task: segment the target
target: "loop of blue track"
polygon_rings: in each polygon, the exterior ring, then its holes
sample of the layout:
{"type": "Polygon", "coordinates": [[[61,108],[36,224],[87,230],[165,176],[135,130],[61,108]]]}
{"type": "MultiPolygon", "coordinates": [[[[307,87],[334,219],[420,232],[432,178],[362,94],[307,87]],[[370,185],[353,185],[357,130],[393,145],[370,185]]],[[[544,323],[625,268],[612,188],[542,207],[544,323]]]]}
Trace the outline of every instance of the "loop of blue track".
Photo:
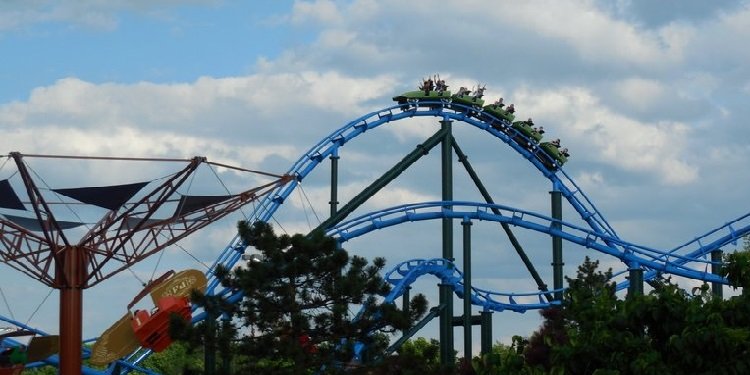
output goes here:
{"type": "MultiPolygon", "coordinates": [[[[384,299],[384,303],[392,303],[398,298],[402,296],[407,288],[421,276],[428,274],[438,277],[443,285],[450,285],[459,298],[464,298],[464,292],[463,273],[450,261],[442,258],[428,259],[414,259],[400,263],[385,275],[385,280],[393,285],[393,289],[384,299]]],[[[473,305],[480,306],[486,311],[502,312],[507,310],[522,313],[530,309],[542,309],[558,302],[546,300],[545,292],[515,293],[509,293],[490,291],[472,286],[471,300],[473,305]],[[529,296],[539,302],[527,302],[529,296]],[[524,298],[523,302],[518,302],[515,298],[524,298]]]]}

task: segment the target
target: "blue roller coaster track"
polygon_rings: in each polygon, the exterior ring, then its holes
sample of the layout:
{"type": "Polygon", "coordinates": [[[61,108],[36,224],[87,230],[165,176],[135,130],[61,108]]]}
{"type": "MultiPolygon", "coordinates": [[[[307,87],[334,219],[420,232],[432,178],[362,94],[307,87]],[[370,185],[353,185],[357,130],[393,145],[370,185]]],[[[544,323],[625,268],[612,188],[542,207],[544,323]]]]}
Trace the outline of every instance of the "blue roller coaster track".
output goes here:
{"type": "MultiPolygon", "coordinates": [[[[550,181],[555,191],[559,191],[588,227],[583,227],[535,213],[502,205],[472,202],[444,201],[406,204],[358,216],[325,229],[327,233],[342,243],[373,231],[404,223],[447,218],[468,221],[491,221],[546,234],[622,260],[628,268],[639,268],[645,270],[644,280],[652,279],[663,273],[673,274],[693,279],[726,284],[726,280],[708,271],[711,261],[705,260],[705,255],[736,241],[750,231],[750,214],[740,217],[672,249],[655,249],[622,240],[602,214],[574,181],[562,168],[550,169],[540,160],[552,160],[540,147],[525,147],[519,140],[532,144],[526,136],[511,127],[512,123],[484,112],[479,108],[443,101],[421,101],[392,106],[366,114],[348,123],[322,139],[299,158],[287,172],[295,180],[277,188],[262,200],[251,215],[250,220],[269,221],[305,178],[328,157],[339,156],[339,149],[365,133],[388,123],[420,117],[430,117],[467,124],[484,131],[506,144],[550,181]]],[[[434,275],[444,284],[450,285],[457,296],[464,298],[463,275],[451,261],[439,258],[410,260],[398,264],[384,276],[393,286],[391,293],[385,298],[386,302],[395,302],[411,284],[424,275],[434,275]]],[[[545,308],[557,302],[548,299],[547,293],[556,291],[512,293],[489,291],[472,286],[471,303],[487,311],[512,311],[522,313],[528,310],[545,308]]],[[[207,293],[224,296],[229,302],[238,302],[242,297],[242,293],[221,287],[213,272],[217,267],[233,268],[240,260],[247,247],[236,235],[221,252],[207,273],[209,280],[207,293]]],[[[115,363],[105,370],[84,368],[84,374],[111,374],[116,367],[154,373],[138,366],[150,354],[149,350],[141,349],[115,363]]],[[[204,312],[195,312],[193,321],[198,322],[207,318],[204,312]]],[[[30,367],[57,363],[54,357],[43,363],[29,364],[30,367]]],[[[25,328],[21,323],[1,316],[4,321],[25,328]]],[[[618,283],[618,289],[627,288],[627,282],[618,283]]]]}

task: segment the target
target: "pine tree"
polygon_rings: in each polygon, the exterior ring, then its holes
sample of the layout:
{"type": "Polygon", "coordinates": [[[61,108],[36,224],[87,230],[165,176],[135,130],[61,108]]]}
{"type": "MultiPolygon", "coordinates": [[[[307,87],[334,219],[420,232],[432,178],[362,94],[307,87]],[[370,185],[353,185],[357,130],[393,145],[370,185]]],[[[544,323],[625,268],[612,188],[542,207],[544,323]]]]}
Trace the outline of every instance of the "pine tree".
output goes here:
{"type": "MultiPolygon", "coordinates": [[[[317,231],[307,235],[276,235],[271,225],[264,222],[239,222],[238,229],[244,242],[259,251],[261,261],[252,261],[232,271],[220,270],[216,273],[224,286],[244,291],[244,297],[237,305],[227,306],[214,297],[196,296],[198,305],[212,306],[234,315],[231,328],[224,326],[221,335],[225,338],[217,343],[224,350],[235,350],[239,353],[234,359],[236,373],[302,374],[322,370],[331,374],[352,366],[360,367],[364,365],[352,361],[356,347],[366,346],[371,357],[388,344],[380,340],[381,334],[407,329],[427,311],[427,300],[422,294],[412,298],[408,315],[393,304],[384,304],[381,297],[390,292],[390,286],[380,275],[385,263],[385,258],[376,258],[370,263],[362,257],[350,255],[347,251],[338,248],[335,240],[317,231]],[[239,338],[233,346],[221,342],[232,340],[236,333],[239,338]]],[[[206,343],[206,324],[191,329],[184,327],[175,329],[177,335],[195,344],[206,343]]]]}

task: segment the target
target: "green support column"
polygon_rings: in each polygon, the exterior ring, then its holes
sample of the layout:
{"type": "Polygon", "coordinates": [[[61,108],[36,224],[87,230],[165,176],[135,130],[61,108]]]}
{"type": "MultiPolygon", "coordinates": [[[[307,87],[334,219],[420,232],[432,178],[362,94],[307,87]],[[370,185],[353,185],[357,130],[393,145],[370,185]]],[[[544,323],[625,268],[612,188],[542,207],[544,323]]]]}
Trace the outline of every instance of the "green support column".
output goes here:
{"type": "MultiPolygon", "coordinates": [[[[337,196],[338,186],[338,162],[340,158],[337,149],[329,158],[331,163],[330,190],[330,199],[329,203],[330,207],[330,219],[336,215],[338,208],[338,200],[337,196]]],[[[343,318],[341,313],[338,312],[345,310],[342,307],[340,308],[334,309],[334,314],[333,318],[335,322],[340,322],[343,318]]],[[[337,295],[332,295],[338,306],[344,306],[343,305],[337,295]]]]}
{"type": "MultiPolygon", "coordinates": [[[[720,275],[721,273],[723,258],[723,250],[715,250],[711,252],[711,259],[712,263],[711,272],[716,275],[720,275]]],[[[716,282],[712,282],[712,292],[715,297],[719,298],[723,298],[723,284],[716,282]]]]}
{"type": "MultiPolygon", "coordinates": [[[[500,223],[513,247],[516,251],[532,277],[535,281],[540,291],[545,292],[549,291],[546,284],[545,284],[512,231],[509,224],[505,223],[500,223]]],[[[463,166],[487,203],[491,204],[495,203],[469,161],[467,156],[460,148],[455,139],[453,139],[453,147],[459,161],[463,166]]],[[[500,210],[494,207],[490,210],[497,215],[501,214],[500,210]]],[[[552,294],[544,293],[548,300],[553,300],[552,294]]]]}
{"type": "Polygon", "coordinates": [[[402,309],[403,313],[407,316],[409,316],[410,312],[410,304],[409,306],[410,298],[410,293],[411,287],[409,286],[404,289],[404,291],[402,295],[402,309]]]}
{"type": "Polygon", "coordinates": [[[206,334],[204,344],[204,375],[211,375],[215,374],[216,364],[216,320],[218,317],[216,310],[217,309],[213,301],[208,300],[205,307],[206,315],[205,323],[206,327],[206,334]]]}
{"type": "MultiPolygon", "coordinates": [[[[231,356],[232,358],[231,349],[221,353],[222,359],[222,365],[221,370],[222,374],[231,374],[231,356]]],[[[222,314],[222,337],[225,337],[224,334],[226,331],[230,329],[231,317],[229,314],[222,314]]],[[[220,345],[226,349],[230,349],[231,342],[222,342],[220,345]]]]}
{"type": "MultiPolygon", "coordinates": [[[[452,325],[453,311],[453,295],[451,286],[440,284],[440,304],[445,306],[440,316],[440,331],[441,363],[445,365],[452,365],[455,361],[453,329],[452,325]]],[[[439,122],[444,135],[441,146],[442,184],[442,201],[453,201],[452,152],[452,121],[444,120],[439,122]]],[[[446,259],[453,260],[453,233],[452,220],[445,217],[442,221],[442,257],[446,259]]]]}
{"type": "Polygon", "coordinates": [[[464,358],[469,361],[472,357],[472,326],[471,281],[471,230],[472,222],[469,220],[463,220],[461,224],[463,228],[463,301],[463,317],[464,339],[464,358]]]}
{"type": "Polygon", "coordinates": [[[489,354],[492,349],[492,311],[481,311],[481,354],[489,354]]]}
{"type": "Polygon", "coordinates": [[[337,198],[338,178],[338,161],[340,157],[335,153],[330,156],[331,165],[330,194],[330,199],[329,203],[330,207],[330,217],[332,217],[336,214],[338,202],[337,198]]]}
{"type": "Polygon", "coordinates": [[[629,279],[630,283],[628,287],[628,297],[638,295],[642,295],[644,289],[643,282],[643,270],[639,264],[635,263],[630,266],[629,272],[629,279]]]}
{"type": "MultiPolygon", "coordinates": [[[[552,236],[552,262],[551,264],[553,268],[553,289],[557,290],[554,294],[555,300],[560,301],[562,300],[562,291],[560,291],[563,287],[563,267],[564,265],[562,251],[562,238],[558,236],[552,236]]],[[[551,193],[551,208],[552,218],[556,220],[562,220],[562,194],[555,185],[555,187],[551,193]]],[[[552,222],[552,228],[561,230],[562,226],[561,222],[552,222]]]]}

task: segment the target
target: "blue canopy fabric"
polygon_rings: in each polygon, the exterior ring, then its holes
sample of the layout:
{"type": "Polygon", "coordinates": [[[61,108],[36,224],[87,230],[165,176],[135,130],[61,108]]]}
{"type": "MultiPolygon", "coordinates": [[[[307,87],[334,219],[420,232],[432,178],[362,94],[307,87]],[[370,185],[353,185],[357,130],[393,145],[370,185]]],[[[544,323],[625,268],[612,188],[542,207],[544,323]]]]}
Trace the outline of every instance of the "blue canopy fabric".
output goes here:
{"type": "Polygon", "coordinates": [[[5,180],[0,180],[0,207],[5,208],[17,210],[27,210],[15,192],[7,179],[5,180]]]}
{"type": "Polygon", "coordinates": [[[67,196],[84,203],[93,205],[111,210],[116,210],[120,208],[149,182],[140,182],[138,183],[99,187],[88,187],[61,189],[51,189],[56,193],[67,196]]]}

